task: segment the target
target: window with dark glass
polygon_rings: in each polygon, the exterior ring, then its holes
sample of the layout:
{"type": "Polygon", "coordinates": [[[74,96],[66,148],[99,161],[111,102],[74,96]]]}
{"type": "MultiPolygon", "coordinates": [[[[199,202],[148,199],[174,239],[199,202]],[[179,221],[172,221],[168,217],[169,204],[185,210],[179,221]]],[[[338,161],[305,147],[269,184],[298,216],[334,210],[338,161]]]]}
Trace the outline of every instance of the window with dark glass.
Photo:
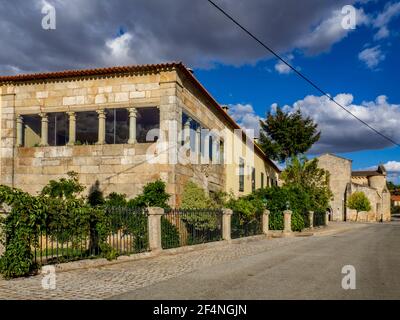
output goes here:
{"type": "Polygon", "coordinates": [[[95,144],[98,140],[98,115],[96,111],[90,111],[86,112],[76,112],[76,144],[95,144]]]}
{"type": "Polygon", "coordinates": [[[23,124],[23,146],[28,147],[38,146],[40,144],[41,138],[41,117],[38,115],[24,115],[22,116],[23,124]]]}
{"type": "Polygon", "coordinates": [[[261,188],[264,188],[264,173],[261,173],[261,188]]]}
{"type": "Polygon", "coordinates": [[[239,192],[243,192],[244,190],[244,160],[241,158],[240,157],[239,164],[239,192]]]}
{"type": "Polygon", "coordinates": [[[129,113],[127,109],[121,108],[116,108],[114,109],[106,109],[106,144],[124,144],[128,142],[129,136],[129,113]]]}
{"type": "Polygon", "coordinates": [[[160,126],[160,113],[158,108],[154,107],[148,107],[146,108],[137,108],[137,116],[136,125],[137,133],[136,131],[137,142],[141,143],[150,142],[155,142],[158,138],[158,134],[154,134],[153,128],[159,130],[160,126]],[[152,134],[149,134],[149,131],[152,131],[152,134]]]}
{"type": "Polygon", "coordinates": [[[68,132],[69,128],[68,119],[68,115],[65,113],[48,113],[48,144],[51,146],[63,146],[67,144],[69,137],[68,132]]]}

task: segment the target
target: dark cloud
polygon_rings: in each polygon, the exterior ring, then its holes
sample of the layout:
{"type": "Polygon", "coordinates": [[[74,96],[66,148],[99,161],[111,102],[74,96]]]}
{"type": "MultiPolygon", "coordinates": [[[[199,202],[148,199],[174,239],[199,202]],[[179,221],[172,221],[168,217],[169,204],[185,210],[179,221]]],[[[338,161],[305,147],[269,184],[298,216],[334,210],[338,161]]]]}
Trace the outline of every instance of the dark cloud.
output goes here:
{"type": "MultiPolygon", "coordinates": [[[[296,102],[291,106],[286,106],[282,108],[288,112],[298,109],[306,116],[311,117],[318,125],[321,134],[321,138],[310,151],[311,154],[318,154],[326,152],[339,153],[366,150],[382,149],[393,145],[392,143],[374,132],[335,104],[324,96],[321,97],[310,95],[296,102]]],[[[380,132],[396,141],[400,141],[400,134],[398,129],[400,126],[400,105],[389,103],[386,96],[378,96],[374,102],[363,102],[361,105],[353,104],[353,95],[349,94],[338,94],[334,99],[354,114],[380,132]]]]}
{"type": "MultiPolygon", "coordinates": [[[[204,0],[129,0],[74,0],[64,1],[60,0],[46,1],[56,8],[57,30],[42,30],[41,24],[43,0],[15,0],[0,2],[0,39],[2,46],[0,53],[0,73],[26,72],[123,64],[130,63],[151,63],[163,61],[180,60],[191,66],[200,67],[211,67],[215,62],[237,65],[254,62],[267,58],[266,52],[204,0]],[[122,28],[126,33],[118,38],[118,31],[122,28]]],[[[335,27],[334,32],[327,32],[327,26],[343,5],[352,4],[354,0],[275,0],[271,1],[259,0],[248,1],[240,0],[216,0],[217,3],[228,10],[253,32],[279,52],[287,52],[298,46],[314,53],[328,48],[348,33],[335,27]],[[310,35],[319,41],[305,41],[310,35]]]]}

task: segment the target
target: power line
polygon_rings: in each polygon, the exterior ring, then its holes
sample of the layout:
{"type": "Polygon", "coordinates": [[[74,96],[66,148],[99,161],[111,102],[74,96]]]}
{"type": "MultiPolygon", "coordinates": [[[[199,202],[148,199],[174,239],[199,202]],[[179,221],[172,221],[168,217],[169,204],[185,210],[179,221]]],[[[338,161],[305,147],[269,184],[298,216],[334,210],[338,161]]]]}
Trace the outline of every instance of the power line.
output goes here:
{"type": "Polygon", "coordinates": [[[224,15],[242,30],[268,51],[293,71],[304,80],[334,103],[356,119],[380,136],[387,140],[393,144],[400,147],[400,144],[395,141],[391,138],[382,133],[363,120],[358,117],[345,107],[338,102],[330,95],[311,80],[295,68],[278,54],[259,39],[252,33],[237,21],[229,14],[223,9],[211,0],[206,0],[224,15]]]}

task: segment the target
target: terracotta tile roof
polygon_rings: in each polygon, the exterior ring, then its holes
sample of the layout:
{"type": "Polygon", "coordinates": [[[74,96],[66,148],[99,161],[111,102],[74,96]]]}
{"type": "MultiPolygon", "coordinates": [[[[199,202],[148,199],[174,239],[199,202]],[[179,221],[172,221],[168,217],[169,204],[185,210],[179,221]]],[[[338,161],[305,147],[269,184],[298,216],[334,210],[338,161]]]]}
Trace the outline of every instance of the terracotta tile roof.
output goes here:
{"type": "Polygon", "coordinates": [[[377,171],[353,171],[352,174],[353,177],[361,177],[378,176],[383,176],[385,175],[377,171]]]}
{"type": "MultiPolygon", "coordinates": [[[[155,72],[171,70],[175,69],[180,71],[209,99],[211,103],[228,122],[236,129],[240,129],[240,127],[219,104],[196,78],[190,70],[184,66],[183,62],[172,62],[170,63],[151,64],[141,65],[119,66],[114,67],[74,70],[68,70],[53,72],[24,74],[9,76],[0,76],[0,84],[14,84],[26,82],[52,80],[60,80],[70,78],[93,76],[101,76],[145,72],[155,72]]],[[[281,170],[269,159],[258,145],[253,142],[254,144],[255,151],[262,155],[267,162],[278,172],[281,170]]]]}
{"type": "Polygon", "coordinates": [[[18,82],[22,82],[39,80],[72,78],[76,77],[89,76],[120,74],[136,72],[147,72],[165,70],[170,70],[176,68],[185,68],[181,62],[173,62],[171,63],[152,64],[140,65],[120,66],[101,68],[90,69],[70,70],[59,71],[42,73],[22,74],[10,76],[0,76],[0,83],[9,82],[13,83],[18,82]]]}
{"type": "Polygon", "coordinates": [[[392,201],[400,201],[400,195],[392,195],[391,198],[392,201]]]}

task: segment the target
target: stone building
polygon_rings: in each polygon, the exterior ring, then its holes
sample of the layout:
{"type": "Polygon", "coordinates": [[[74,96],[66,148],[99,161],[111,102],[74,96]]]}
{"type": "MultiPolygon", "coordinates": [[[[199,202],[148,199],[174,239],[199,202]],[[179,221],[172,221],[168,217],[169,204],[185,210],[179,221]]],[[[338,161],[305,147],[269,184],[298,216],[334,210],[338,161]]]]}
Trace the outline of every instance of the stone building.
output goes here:
{"type": "Polygon", "coordinates": [[[163,179],[167,184],[167,192],[171,194],[171,205],[178,206],[185,182],[192,180],[211,192],[221,190],[240,195],[246,194],[257,188],[278,183],[279,169],[267,157],[249,135],[242,132],[237,124],[198,81],[190,70],[180,63],[156,64],[9,76],[0,76],[0,130],[1,134],[0,157],[0,183],[36,193],[51,179],[58,179],[71,170],[79,173],[80,180],[88,189],[98,182],[105,195],[111,192],[120,192],[132,197],[140,193],[144,185],[157,179],[163,179]]]}
{"type": "Polygon", "coordinates": [[[357,216],[355,211],[346,207],[346,203],[349,196],[356,191],[362,191],[369,199],[371,206],[371,212],[359,214],[358,219],[364,221],[390,221],[391,217],[390,208],[390,193],[387,186],[387,172],[382,164],[376,170],[366,171],[352,171],[352,161],[332,154],[325,154],[318,157],[320,167],[330,172],[330,187],[333,194],[333,198],[330,202],[330,208],[327,209],[330,213],[330,218],[335,221],[355,221],[357,216]]]}

